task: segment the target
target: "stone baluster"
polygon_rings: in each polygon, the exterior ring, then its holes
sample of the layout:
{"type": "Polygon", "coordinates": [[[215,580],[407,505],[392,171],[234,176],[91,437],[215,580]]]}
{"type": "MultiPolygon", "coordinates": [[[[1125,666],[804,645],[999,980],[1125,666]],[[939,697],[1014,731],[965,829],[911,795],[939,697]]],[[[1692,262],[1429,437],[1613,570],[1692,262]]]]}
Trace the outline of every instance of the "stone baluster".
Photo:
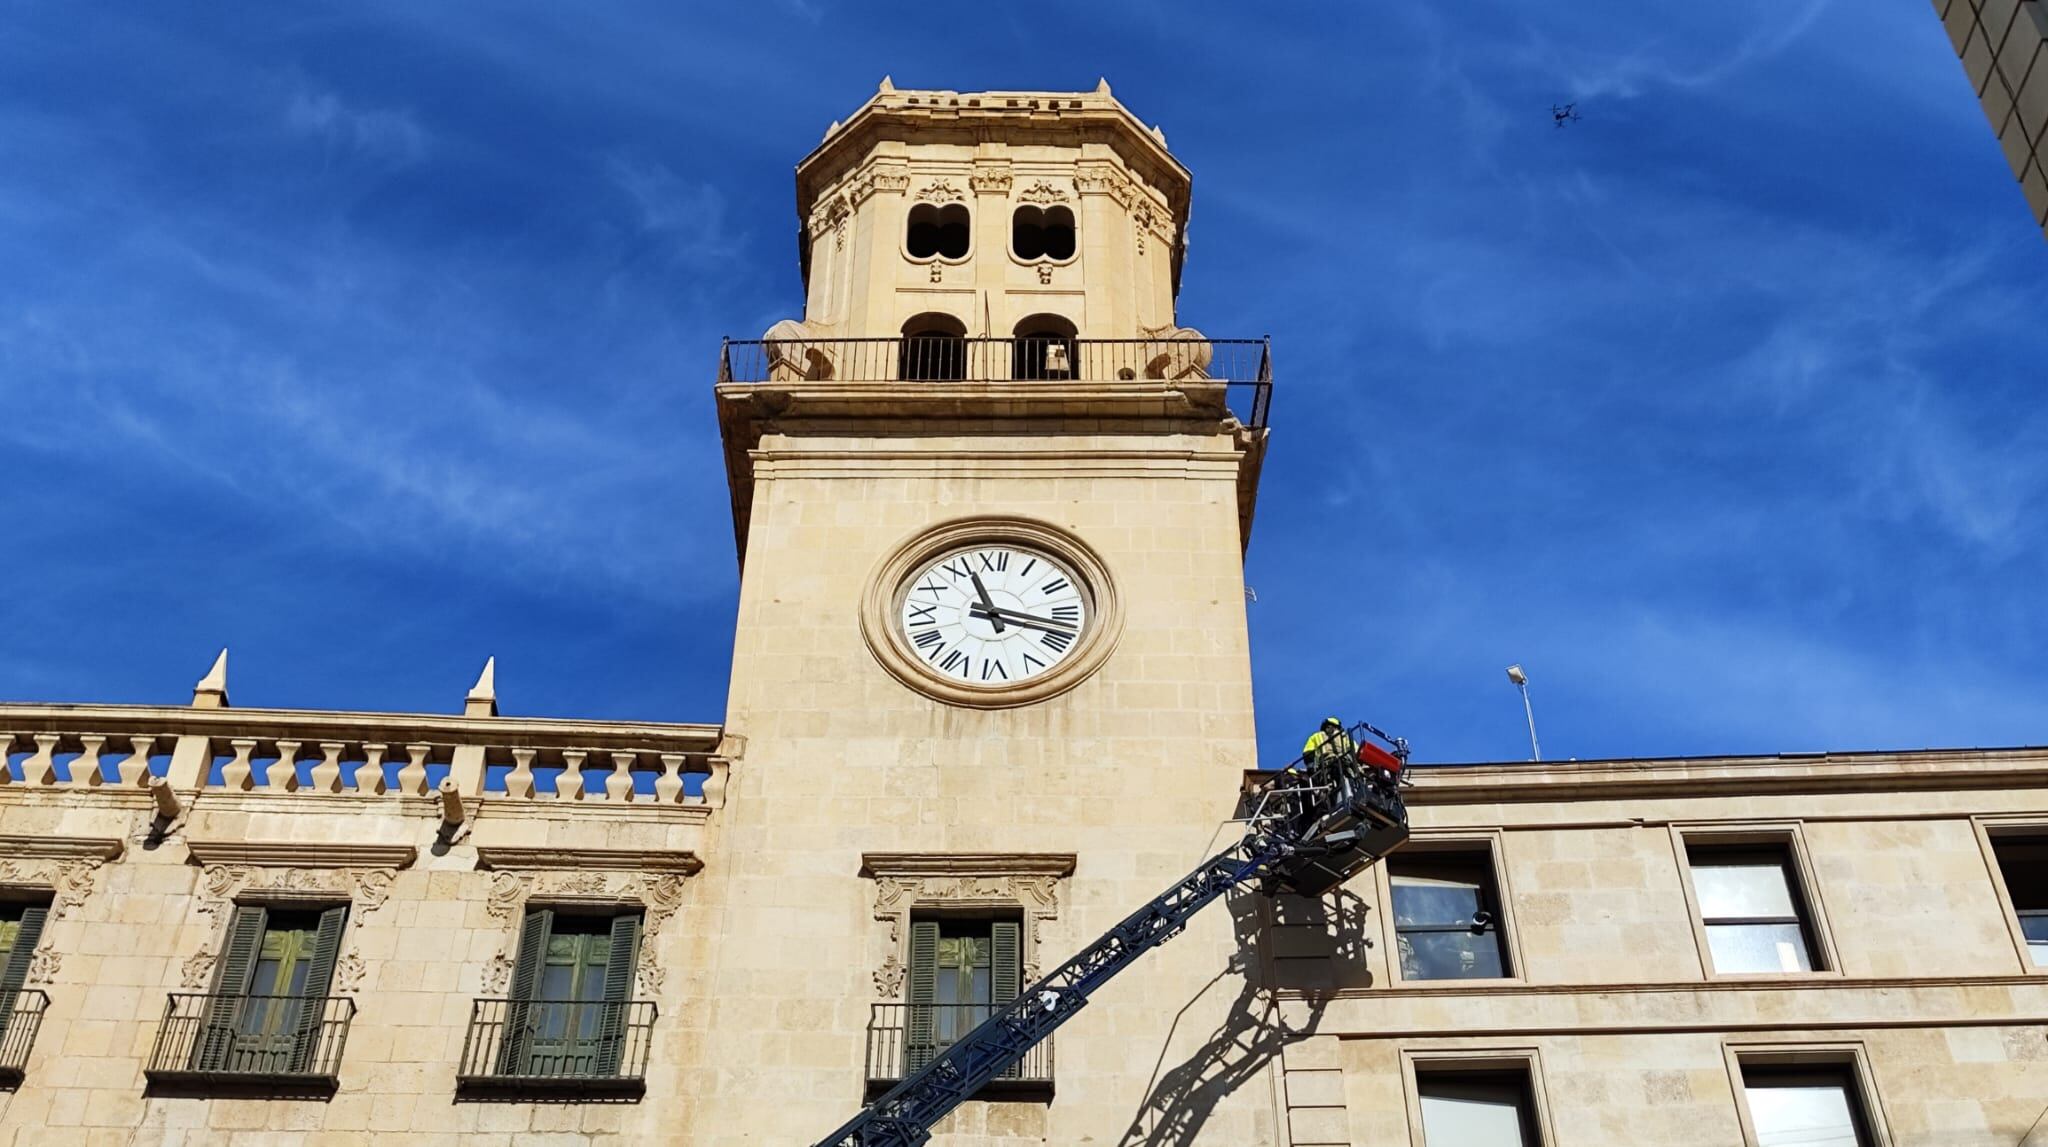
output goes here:
{"type": "Polygon", "coordinates": [[[423,795],[427,792],[426,777],[426,762],[432,746],[425,744],[408,744],[406,748],[409,760],[399,771],[396,778],[399,794],[404,795],[423,795]]]}
{"type": "Polygon", "coordinates": [[[382,796],[387,790],[384,774],[384,760],[389,747],[382,744],[364,744],[364,762],[354,771],[352,790],[382,796]]]}
{"type": "Polygon", "coordinates": [[[295,740],[279,740],[275,742],[277,749],[277,758],[266,774],[266,788],[288,792],[297,792],[301,787],[298,779],[297,756],[303,742],[295,740]],[[279,776],[280,769],[283,775],[279,776]]]}
{"type": "Polygon", "coordinates": [[[654,799],[657,804],[668,805],[683,803],[684,780],[681,774],[687,759],[682,753],[660,753],[662,771],[654,784],[654,799]]]}
{"type": "Polygon", "coordinates": [[[0,731],[0,787],[16,784],[10,762],[15,734],[0,731]]]}
{"type": "Polygon", "coordinates": [[[563,751],[564,767],[556,779],[556,799],[566,801],[583,801],[586,796],[582,766],[588,754],[588,750],[568,749],[563,751]]]}
{"type": "Polygon", "coordinates": [[[710,807],[722,807],[725,802],[726,789],[728,780],[729,763],[725,758],[713,757],[707,761],[710,772],[702,787],[702,802],[710,807]]]}
{"type": "Polygon", "coordinates": [[[606,777],[604,785],[606,801],[612,803],[626,803],[634,799],[632,776],[631,770],[638,755],[632,751],[615,750],[610,753],[613,769],[606,777]]]}
{"type": "Polygon", "coordinates": [[[32,737],[37,747],[32,756],[23,762],[24,777],[28,783],[44,786],[53,786],[57,783],[56,764],[54,759],[55,749],[61,737],[57,734],[36,734],[32,737]]]}
{"type": "Polygon", "coordinates": [[[322,759],[309,770],[310,791],[322,793],[338,793],[342,791],[340,779],[340,757],[346,746],[339,742],[321,742],[322,759]]]}
{"type": "Polygon", "coordinates": [[[236,738],[229,741],[235,755],[221,770],[221,788],[246,792],[255,788],[252,772],[252,758],[258,742],[250,738],[236,738]]]}
{"type": "Polygon", "coordinates": [[[511,750],[515,765],[505,777],[506,796],[513,799],[531,800],[534,790],[534,778],[531,766],[537,751],[529,748],[516,748],[511,750]]]}
{"type": "Polygon", "coordinates": [[[150,774],[149,766],[156,739],[154,735],[130,734],[129,741],[131,750],[129,755],[117,763],[118,785],[123,788],[146,788],[150,774]]]}
{"type": "Polygon", "coordinates": [[[100,760],[100,755],[108,739],[106,735],[92,734],[81,734],[82,751],[70,764],[70,783],[75,787],[101,787],[104,783],[100,760]]]}

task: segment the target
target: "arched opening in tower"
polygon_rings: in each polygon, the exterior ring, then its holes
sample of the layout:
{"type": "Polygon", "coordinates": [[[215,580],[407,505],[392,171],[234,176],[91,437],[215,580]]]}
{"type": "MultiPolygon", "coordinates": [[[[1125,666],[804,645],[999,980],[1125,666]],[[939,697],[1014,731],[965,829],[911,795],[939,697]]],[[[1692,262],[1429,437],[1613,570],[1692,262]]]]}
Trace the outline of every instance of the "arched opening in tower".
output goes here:
{"type": "Polygon", "coordinates": [[[1016,325],[1013,341],[1012,377],[1021,380],[1065,379],[1076,376],[1078,364],[1077,327],[1065,317],[1052,314],[1034,314],[1023,319],[1016,325]]]}
{"type": "Polygon", "coordinates": [[[904,324],[899,355],[899,378],[906,380],[946,381],[964,379],[966,375],[966,327],[960,320],[944,313],[926,312],[913,317],[904,324]]]}

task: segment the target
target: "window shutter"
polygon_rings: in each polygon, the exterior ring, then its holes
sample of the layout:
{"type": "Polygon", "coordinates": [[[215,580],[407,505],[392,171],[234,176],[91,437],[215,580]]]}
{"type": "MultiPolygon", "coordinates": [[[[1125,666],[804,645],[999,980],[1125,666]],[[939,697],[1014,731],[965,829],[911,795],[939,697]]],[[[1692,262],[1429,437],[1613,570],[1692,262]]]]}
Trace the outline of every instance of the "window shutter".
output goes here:
{"type": "Polygon", "coordinates": [[[541,968],[552,926],[552,912],[546,908],[527,912],[522,923],[509,990],[509,999],[504,1008],[504,1027],[500,1037],[498,1070],[500,1075],[522,1075],[526,1073],[531,1037],[532,1002],[537,994],[541,968]]]}
{"type": "Polygon", "coordinates": [[[992,923],[991,942],[991,982],[992,1004],[999,1006],[1007,1004],[1016,998],[1021,989],[1021,925],[1015,921],[997,921],[992,923]]]}
{"type": "Polygon", "coordinates": [[[931,1059],[936,1049],[935,1007],[939,926],[935,920],[913,920],[911,924],[907,1019],[906,1074],[916,1071],[931,1059]]]}
{"type": "Polygon", "coordinates": [[[327,909],[322,913],[316,931],[302,998],[293,1005],[299,1009],[298,1021],[292,1060],[293,1070],[320,1072],[319,1051],[329,1009],[328,994],[349,909],[346,905],[327,909]]]}
{"type": "Polygon", "coordinates": [[[614,1076],[618,1074],[623,1056],[627,1028],[626,1017],[631,1001],[642,921],[640,915],[620,915],[612,920],[605,984],[603,1010],[599,1027],[600,1041],[596,1068],[601,1075],[614,1076]]]}
{"type": "Polygon", "coordinates": [[[0,967],[0,1035],[2,1037],[16,1007],[18,994],[25,984],[27,972],[46,920],[48,909],[45,905],[31,905],[23,908],[15,943],[4,965],[0,967]]]}
{"type": "Polygon", "coordinates": [[[240,1018],[245,996],[260,952],[267,921],[267,911],[259,906],[236,906],[230,922],[227,943],[217,963],[213,996],[206,998],[192,1048],[194,1070],[216,1071],[225,1069],[234,1047],[234,1032],[240,1018]]]}

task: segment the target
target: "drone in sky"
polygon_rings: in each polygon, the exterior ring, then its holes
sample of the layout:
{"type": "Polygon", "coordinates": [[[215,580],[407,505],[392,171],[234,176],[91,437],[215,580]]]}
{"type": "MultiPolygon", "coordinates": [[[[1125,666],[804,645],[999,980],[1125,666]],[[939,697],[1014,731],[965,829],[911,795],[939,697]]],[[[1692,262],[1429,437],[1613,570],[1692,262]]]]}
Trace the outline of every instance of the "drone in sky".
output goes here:
{"type": "Polygon", "coordinates": [[[1581,118],[1576,109],[1576,102],[1561,105],[1553,104],[1551,112],[1555,129],[1562,129],[1569,123],[1578,122],[1581,118]]]}

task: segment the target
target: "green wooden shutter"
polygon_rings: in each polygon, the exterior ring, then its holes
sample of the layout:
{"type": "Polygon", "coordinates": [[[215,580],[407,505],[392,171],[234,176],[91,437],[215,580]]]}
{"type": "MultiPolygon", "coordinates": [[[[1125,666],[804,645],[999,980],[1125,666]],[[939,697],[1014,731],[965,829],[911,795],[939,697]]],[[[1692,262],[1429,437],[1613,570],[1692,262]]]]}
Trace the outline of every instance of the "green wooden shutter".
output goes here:
{"type": "Polygon", "coordinates": [[[233,1038],[248,987],[260,952],[267,921],[267,911],[259,906],[236,906],[230,923],[227,944],[218,961],[213,995],[206,1000],[192,1049],[194,1070],[224,1071],[233,1049],[233,1038]]]}
{"type": "Polygon", "coordinates": [[[28,905],[23,908],[14,945],[0,971],[0,1038],[4,1038],[5,1032],[16,1006],[18,994],[24,986],[29,966],[47,918],[48,908],[44,905],[28,905]]]}
{"type": "Polygon", "coordinates": [[[620,1070],[627,1030],[626,1018],[632,996],[642,918],[638,915],[621,915],[612,920],[602,1011],[599,1027],[599,1041],[596,1069],[600,1075],[615,1076],[620,1070]]]}
{"type": "Polygon", "coordinates": [[[1000,1006],[1015,1000],[1021,989],[1021,924],[1016,921],[997,921],[992,923],[991,942],[991,997],[993,1005],[1000,1006]]]}
{"type": "Polygon", "coordinates": [[[931,1059],[936,1050],[935,1004],[938,954],[939,926],[935,920],[915,921],[911,923],[910,956],[908,975],[908,994],[905,1075],[918,1070],[931,1059]]]}
{"type": "Polygon", "coordinates": [[[327,998],[349,909],[346,905],[325,910],[319,920],[304,986],[303,998],[294,1005],[299,1010],[291,1070],[302,1072],[317,1071],[330,1074],[335,1065],[328,1063],[316,1063],[316,1059],[332,1059],[319,1055],[326,1017],[329,1013],[327,998]]]}
{"type": "Polygon", "coordinates": [[[523,920],[509,990],[509,999],[504,1008],[504,1027],[501,1035],[498,1072],[502,1075],[525,1075],[531,1039],[532,1002],[537,995],[542,964],[552,926],[553,913],[545,908],[527,912],[523,920]]]}

